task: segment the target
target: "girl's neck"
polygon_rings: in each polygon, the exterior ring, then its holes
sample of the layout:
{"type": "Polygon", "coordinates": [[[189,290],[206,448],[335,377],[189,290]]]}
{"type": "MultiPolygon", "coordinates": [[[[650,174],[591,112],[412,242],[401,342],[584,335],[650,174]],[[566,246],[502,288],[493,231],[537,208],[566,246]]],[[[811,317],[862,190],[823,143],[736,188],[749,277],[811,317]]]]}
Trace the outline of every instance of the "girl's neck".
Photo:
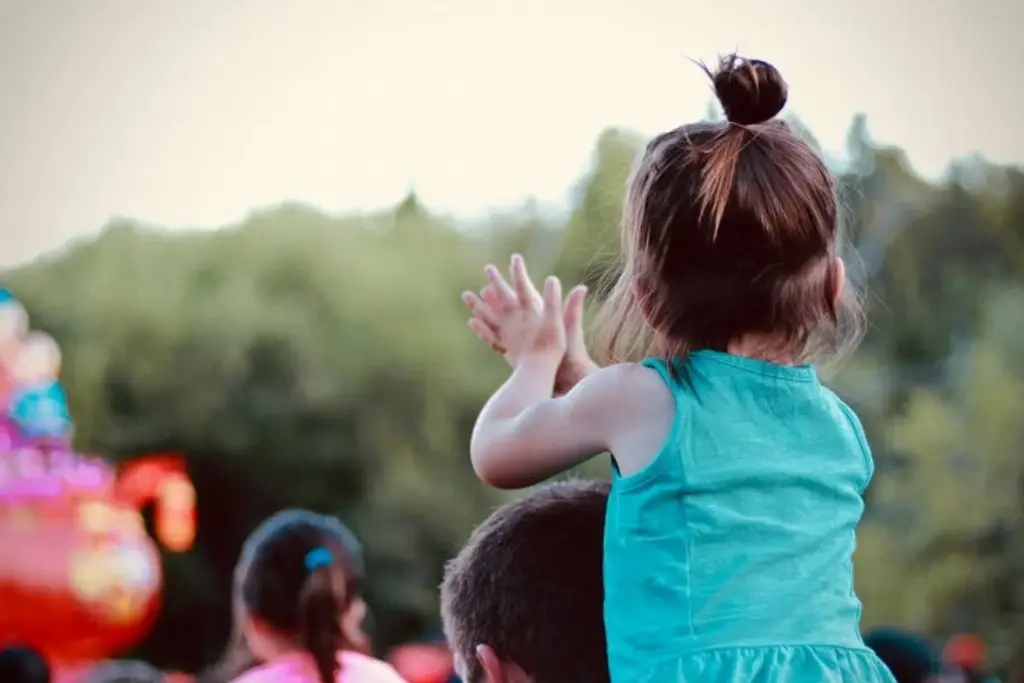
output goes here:
{"type": "Polygon", "coordinates": [[[293,641],[276,633],[272,633],[262,629],[258,632],[250,634],[250,648],[255,656],[263,662],[270,662],[304,652],[306,651],[293,641]]]}
{"type": "MultiPolygon", "coordinates": [[[[751,333],[737,338],[728,343],[723,352],[730,355],[768,362],[777,365],[799,365],[804,362],[794,355],[775,335],[759,333],[751,333]]],[[[701,350],[696,348],[689,348],[670,341],[663,336],[656,335],[652,351],[656,354],[683,355],[689,352],[701,350]]]]}
{"type": "Polygon", "coordinates": [[[726,351],[732,355],[770,362],[779,365],[797,365],[797,360],[791,352],[780,350],[781,346],[777,337],[773,335],[751,333],[735,339],[728,344],[726,351]]]}

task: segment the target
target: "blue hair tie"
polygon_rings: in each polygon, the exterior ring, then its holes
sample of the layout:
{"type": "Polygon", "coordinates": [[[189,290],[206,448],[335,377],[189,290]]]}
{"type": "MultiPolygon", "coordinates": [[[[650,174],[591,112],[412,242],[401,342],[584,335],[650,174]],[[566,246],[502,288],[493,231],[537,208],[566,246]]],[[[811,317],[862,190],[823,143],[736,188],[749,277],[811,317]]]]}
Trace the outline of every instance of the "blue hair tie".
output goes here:
{"type": "Polygon", "coordinates": [[[330,551],[326,548],[321,546],[310,550],[305,556],[304,561],[306,569],[311,572],[318,568],[330,565],[333,559],[330,551]]]}

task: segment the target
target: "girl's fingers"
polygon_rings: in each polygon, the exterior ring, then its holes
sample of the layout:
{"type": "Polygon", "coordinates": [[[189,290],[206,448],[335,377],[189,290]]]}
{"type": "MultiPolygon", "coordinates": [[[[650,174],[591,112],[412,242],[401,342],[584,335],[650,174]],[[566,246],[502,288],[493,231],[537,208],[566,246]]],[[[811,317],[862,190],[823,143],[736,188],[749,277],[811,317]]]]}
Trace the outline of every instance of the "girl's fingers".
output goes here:
{"type": "Polygon", "coordinates": [[[502,304],[502,296],[490,283],[480,290],[479,295],[480,299],[493,309],[497,310],[502,304]]]}
{"type": "Polygon", "coordinates": [[[522,256],[518,254],[514,254],[511,258],[510,271],[511,277],[519,304],[523,309],[532,310],[538,298],[538,293],[529,277],[526,268],[525,261],[522,256]]]}
{"type": "Polygon", "coordinates": [[[491,305],[473,292],[466,291],[462,293],[461,298],[474,317],[479,318],[488,325],[492,327],[498,327],[500,318],[491,305]]]}
{"type": "Polygon", "coordinates": [[[499,353],[503,354],[507,351],[500,343],[494,330],[484,322],[477,318],[471,318],[468,322],[469,327],[476,335],[482,341],[490,346],[491,348],[499,353]]]}
{"type": "Polygon", "coordinates": [[[497,268],[492,265],[487,265],[484,270],[485,275],[490,285],[494,290],[496,296],[500,302],[498,305],[499,308],[511,307],[515,305],[517,299],[515,291],[505,280],[497,268]]]}
{"type": "Polygon", "coordinates": [[[549,323],[563,324],[562,301],[562,291],[561,284],[557,277],[551,276],[546,279],[543,298],[544,302],[544,315],[549,323]]]}
{"type": "Polygon", "coordinates": [[[563,318],[564,316],[564,323],[567,333],[571,334],[582,331],[583,306],[587,288],[583,285],[578,285],[571,290],[565,300],[563,318]]]}

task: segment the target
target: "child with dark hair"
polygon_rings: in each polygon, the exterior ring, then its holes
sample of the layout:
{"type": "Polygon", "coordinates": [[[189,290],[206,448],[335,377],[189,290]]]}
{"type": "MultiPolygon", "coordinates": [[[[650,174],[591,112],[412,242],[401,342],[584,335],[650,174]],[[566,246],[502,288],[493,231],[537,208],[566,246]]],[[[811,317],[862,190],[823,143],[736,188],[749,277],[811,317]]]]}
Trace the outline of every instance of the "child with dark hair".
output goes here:
{"type": "Polygon", "coordinates": [[[51,671],[44,657],[37,651],[29,647],[21,645],[10,645],[0,650],[0,683],[50,683],[51,677],[51,671]]]}
{"type": "Polygon", "coordinates": [[[822,683],[828,681],[892,683],[891,674],[860,637],[861,605],[854,592],[852,558],[873,462],[861,425],[849,407],[820,383],[810,362],[832,356],[856,340],[857,300],[850,294],[839,250],[835,188],[825,164],[808,144],[776,118],[787,101],[787,85],[772,64],[733,57],[725,58],[710,76],[727,121],[688,124],[653,138],[640,160],[629,187],[623,222],[626,261],[607,305],[609,366],[599,369],[588,359],[579,322],[584,290],[576,288],[563,303],[559,280],[548,278],[542,295],[533,288],[521,257],[513,257],[511,287],[492,265],[485,270],[491,284],[482,296],[465,293],[477,335],[504,353],[515,370],[480,413],[471,440],[471,462],[482,480],[501,489],[530,486],[606,451],[614,456],[604,547],[605,620],[611,678],[616,683],[665,681],[822,683]],[[627,363],[638,350],[645,360],[627,363]]]}
{"type": "Polygon", "coordinates": [[[388,664],[359,653],[362,639],[358,624],[352,618],[352,602],[359,597],[358,581],[362,574],[361,557],[351,551],[355,544],[350,532],[337,519],[301,510],[281,512],[265,521],[247,540],[236,573],[238,596],[237,615],[248,651],[259,664],[235,679],[236,683],[402,683],[402,679],[388,664]]]}

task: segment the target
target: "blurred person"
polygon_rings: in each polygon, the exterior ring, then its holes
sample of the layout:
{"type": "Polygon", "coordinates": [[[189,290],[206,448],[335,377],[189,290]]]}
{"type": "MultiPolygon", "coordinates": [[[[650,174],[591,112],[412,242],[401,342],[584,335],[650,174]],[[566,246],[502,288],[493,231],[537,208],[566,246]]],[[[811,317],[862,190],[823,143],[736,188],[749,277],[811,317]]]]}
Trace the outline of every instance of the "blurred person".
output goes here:
{"type": "Polygon", "coordinates": [[[338,519],[303,510],[290,510],[276,514],[262,523],[247,539],[235,573],[235,618],[241,638],[225,662],[245,671],[233,679],[239,683],[403,683],[391,666],[362,653],[366,640],[361,625],[367,610],[359,589],[364,573],[361,549],[351,533],[338,519]]]}
{"type": "Polygon", "coordinates": [[[425,638],[395,646],[388,654],[387,660],[408,683],[457,683],[458,679],[455,673],[453,653],[442,630],[432,630],[425,638]]]}
{"type": "Polygon", "coordinates": [[[499,508],[474,530],[463,548],[447,567],[441,589],[442,620],[458,673],[465,683],[606,683],[610,681],[602,613],[602,550],[609,485],[575,480],[549,484],[499,508]]]}
{"type": "Polygon", "coordinates": [[[943,683],[997,683],[997,679],[987,672],[988,653],[986,645],[980,637],[969,634],[961,634],[953,637],[947,642],[943,652],[943,658],[947,666],[947,673],[943,683]]]}
{"type": "MultiPolygon", "coordinates": [[[[246,640],[243,627],[245,611],[242,596],[242,580],[252,559],[259,535],[260,530],[268,527],[269,520],[265,520],[244,542],[240,558],[235,568],[232,593],[233,615],[233,631],[226,649],[219,662],[199,675],[197,683],[228,683],[247,671],[262,664],[252,652],[246,640]]],[[[365,575],[365,569],[362,546],[352,531],[334,517],[321,517],[312,512],[290,511],[291,515],[310,515],[335,528],[344,544],[349,561],[348,570],[352,572],[352,586],[355,592],[351,597],[349,606],[343,619],[349,645],[353,651],[369,654],[371,650],[368,637],[363,630],[363,623],[368,611],[366,603],[361,593],[365,575]]]]}
{"type": "Polygon", "coordinates": [[[165,674],[148,663],[137,661],[114,660],[102,664],[97,667],[88,675],[83,683],[166,683],[165,674]]]}
{"type": "Polygon", "coordinates": [[[588,359],[579,325],[584,290],[577,288],[564,301],[558,278],[547,278],[542,296],[531,283],[521,257],[513,256],[511,287],[492,265],[485,270],[490,284],[482,296],[464,292],[476,334],[506,355],[514,372],[480,412],[471,440],[471,462],[482,481],[499,488],[527,487],[602,453],[614,454],[605,549],[605,616],[611,676],[616,683],[680,680],[892,683],[892,674],[860,637],[861,606],[852,582],[855,535],[874,468],[860,420],[835,394],[820,384],[811,362],[832,358],[856,342],[860,310],[846,283],[839,242],[835,185],[821,157],[777,117],[787,101],[787,85],[772,64],[730,56],[709,74],[727,121],[688,124],[656,137],[648,146],[630,182],[624,217],[625,264],[607,305],[609,367],[599,369],[588,359]],[[648,359],[636,364],[623,361],[641,347],[648,359]]]}
{"type": "Polygon", "coordinates": [[[0,650],[0,683],[50,683],[52,677],[51,670],[46,660],[39,652],[32,648],[24,645],[15,644],[7,646],[0,650]]]}
{"type": "Polygon", "coordinates": [[[872,649],[891,671],[897,683],[938,683],[942,672],[941,659],[938,649],[924,637],[901,629],[891,628],[878,628],[868,632],[864,638],[866,645],[872,649]]]}

